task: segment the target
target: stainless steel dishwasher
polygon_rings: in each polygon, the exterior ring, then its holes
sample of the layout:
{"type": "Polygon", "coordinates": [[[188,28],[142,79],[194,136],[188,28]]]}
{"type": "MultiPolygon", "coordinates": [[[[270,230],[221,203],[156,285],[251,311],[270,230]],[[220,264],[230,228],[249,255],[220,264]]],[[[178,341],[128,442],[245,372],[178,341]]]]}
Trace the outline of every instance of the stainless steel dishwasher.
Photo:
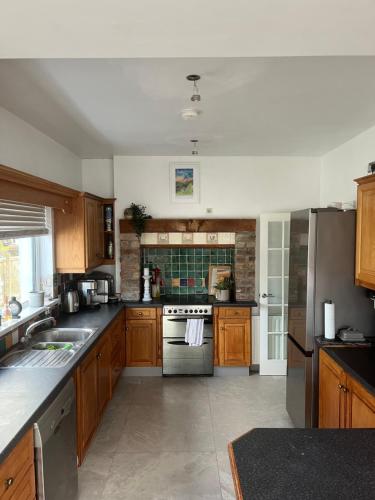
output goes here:
{"type": "Polygon", "coordinates": [[[34,440],[36,464],[37,500],[73,500],[77,498],[78,492],[77,460],[76,451],[76,420],[75,387],[71,378],[34,426],[34,440]]]}

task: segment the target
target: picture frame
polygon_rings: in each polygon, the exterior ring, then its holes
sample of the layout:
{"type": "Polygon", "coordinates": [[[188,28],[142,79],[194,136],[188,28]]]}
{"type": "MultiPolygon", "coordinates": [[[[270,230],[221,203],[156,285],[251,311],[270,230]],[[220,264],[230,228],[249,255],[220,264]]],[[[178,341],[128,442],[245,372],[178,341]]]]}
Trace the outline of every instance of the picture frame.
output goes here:
{"type": "Polygon", "coordinates": [[[200,195],[200,164],[197,162],[170,162],[170,200],[174,203],[199,203],[200,195]]]}
{"type": "Polygon", "coordinates": [[[208,286],[208,295],[215,295],[216,293],[215,285],[219,282],[226,277],[231,277],[232,271],[232,265],[209,265],[208,286]]]}

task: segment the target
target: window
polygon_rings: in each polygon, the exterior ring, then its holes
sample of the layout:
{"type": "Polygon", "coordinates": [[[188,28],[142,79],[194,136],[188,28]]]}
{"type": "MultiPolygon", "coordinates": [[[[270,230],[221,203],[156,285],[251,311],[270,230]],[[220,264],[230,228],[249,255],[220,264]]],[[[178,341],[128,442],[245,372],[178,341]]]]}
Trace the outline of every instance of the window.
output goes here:
{"type": "Polygon", "coordinates": [[[2,309],[11,296],[15,296],[22,304],[27,305],[29,292],[34,289],[45,291],[47,296],[51,295],[53,283],[52,237],[49,235],[35,237],[8,239],[0,239],[0,307],[2,309]]]}

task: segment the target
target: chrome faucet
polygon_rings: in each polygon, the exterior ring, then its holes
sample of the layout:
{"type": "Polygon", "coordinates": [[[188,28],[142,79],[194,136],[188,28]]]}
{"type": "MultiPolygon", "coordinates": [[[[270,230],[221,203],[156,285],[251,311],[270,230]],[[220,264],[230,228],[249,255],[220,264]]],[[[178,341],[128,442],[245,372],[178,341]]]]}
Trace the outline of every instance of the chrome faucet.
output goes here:
{"type": "Polygon", "coordinates": [[[31,338],[31,334],[34,329],[48,322],[51,322],[53,326],[56,326],[56,321],[54,317],[50,316],[49,316],[33,323],[27,328],[24,336],[23,339],[24,342],[29,340],[31,338]]]}

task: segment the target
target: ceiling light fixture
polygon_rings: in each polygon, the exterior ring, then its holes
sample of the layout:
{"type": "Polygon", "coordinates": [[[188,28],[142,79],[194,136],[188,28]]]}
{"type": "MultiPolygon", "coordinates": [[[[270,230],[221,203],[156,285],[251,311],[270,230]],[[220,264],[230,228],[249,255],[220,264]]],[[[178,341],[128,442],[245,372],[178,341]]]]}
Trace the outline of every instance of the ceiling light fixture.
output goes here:
{"type": "Polygon", "coordinates": [[[194,155],[198,155],[199,154],[198,149],[198,141],[199,143],[198,139],[191,139],[190,142],[191,142],[193,146],[192,153],[190,154],[194,155]]]}
{"type": "Polygon", "coordinates": [[[193,93],[191,97],[191,101],[194,102],[199,102],[201,101],[201,97],[199,93],[199,90],[197,85],[197,81],[201,79],[200,75],[195,74],[191,74],[186,77],[188,81],[194,82],[193,83],[193,93]]]}

